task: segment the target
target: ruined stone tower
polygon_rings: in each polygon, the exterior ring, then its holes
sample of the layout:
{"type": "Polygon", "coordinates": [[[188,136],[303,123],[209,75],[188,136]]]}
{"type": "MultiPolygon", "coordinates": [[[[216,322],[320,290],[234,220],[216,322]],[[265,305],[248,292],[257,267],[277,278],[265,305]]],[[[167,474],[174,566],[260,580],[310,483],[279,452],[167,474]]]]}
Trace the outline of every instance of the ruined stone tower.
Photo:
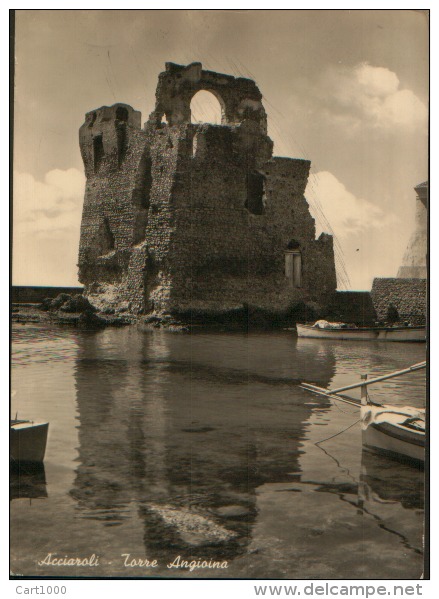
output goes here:
{"type": "Polygon", "coordinates": [[[102,310],[126,310],[136,313],[168,313],[176,315],[226,313],[249,305],[264,311],[283,313],[300,301],[323,305],[336,287],[332,236],[324,234],[315,240],[315,225],[304,196],[310,165],[309,161],[272,156],[273,143],[267,135],[267,120],[260,92],[254,81],[203,70],[200,62],[182,66],[167,62],[166,70],[159,75],[155,108],[142,130],[140,113],[124,103],[88,112],[79,133],[81,151],[87,179],[81,229],[79,256],[79,277],[90,300],[102,310]],[[222,110],[221,125],[191,124],[190,100],[199,90],[207,90],[217,98],[222,110]]]}

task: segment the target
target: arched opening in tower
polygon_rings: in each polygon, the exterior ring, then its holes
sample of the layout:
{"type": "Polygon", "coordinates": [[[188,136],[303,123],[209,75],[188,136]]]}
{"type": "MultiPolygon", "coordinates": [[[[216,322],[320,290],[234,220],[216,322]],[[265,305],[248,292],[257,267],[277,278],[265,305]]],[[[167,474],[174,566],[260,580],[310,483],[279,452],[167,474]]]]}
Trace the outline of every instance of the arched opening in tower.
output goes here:
{"type": "Polygon", "coordinates": [[[222,121],[222,109],[219,100],[210,92],[202,90],[193,95],[190,105],[191,115],[191,121],[193,124],[208,123],[220,125],[222,121]]]}

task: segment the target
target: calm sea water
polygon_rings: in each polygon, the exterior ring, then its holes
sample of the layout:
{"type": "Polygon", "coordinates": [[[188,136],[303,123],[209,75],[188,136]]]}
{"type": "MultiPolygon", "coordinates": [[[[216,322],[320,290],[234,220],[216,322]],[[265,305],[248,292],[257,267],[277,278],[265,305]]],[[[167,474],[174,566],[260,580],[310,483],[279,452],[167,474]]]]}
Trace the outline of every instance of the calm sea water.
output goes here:
{"type": "MultiPolygon", "coordinates": [[[[415,468],[362,452],[358,409],[309,394],[297,386],[301,380],[332,387],[358,381],[361,373],[377,375],[425,360],[425,345],[296,339],[290,332],[175,335],[161,331],[143,332],[134,327],[93,332],[36,325],[18,325],[13,328],[12,413],[28,419],[48,420],[50,425],[44,472],[11,475],[11,565],[13,573],[31,576],[212,577],[238,578],[420,578],[423,570],[423,474],[415,468]],[[51,553],[53,558],[97,556],[98,566],[39,565],[51,553]],[[167,567],[177,559],[226,562],[227,568],[193,570],[167,567]],[[145,559],[158,561],[156,569],[139,565],[145,559]]],[[[372,387],[371,398],[397,405],[425,406],[425,371],[421,371],[372,387]]]]}

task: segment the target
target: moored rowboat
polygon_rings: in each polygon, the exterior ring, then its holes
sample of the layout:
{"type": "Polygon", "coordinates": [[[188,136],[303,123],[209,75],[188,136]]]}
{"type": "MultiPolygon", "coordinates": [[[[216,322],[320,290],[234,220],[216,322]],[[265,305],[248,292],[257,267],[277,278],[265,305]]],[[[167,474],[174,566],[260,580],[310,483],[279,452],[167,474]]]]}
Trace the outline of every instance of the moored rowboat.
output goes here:
{"type": "Polygon", "coordinates": [[[47,441],[49,422],[38,422],[14,419],[10,421],[10,461],[15,464],[28,463],[42,463],[44,459],[47,441]]]}
{"type": "Polygon", "coordinates": [[[426,338],[426,328],[422,326],[418,327],[373,327],[365,328],[361,327],[357,328],[351,327],[327,328],[323,328],[313,325],[296,323],[296,327],[298,337],[326,339],[341,340],[370,340],[387,341],[410,342],[423,342],[426,338]]]}
{"type": "Polygon", "coordinates": [[[396,408],[389,406],[374,406],[366,405],[361,407],[362,425],[362,438],[364,449],[400,460],[407,460],[421,464],[425,463],[425,412],[421,410],[417,412],[412,408],[396,408]]]}

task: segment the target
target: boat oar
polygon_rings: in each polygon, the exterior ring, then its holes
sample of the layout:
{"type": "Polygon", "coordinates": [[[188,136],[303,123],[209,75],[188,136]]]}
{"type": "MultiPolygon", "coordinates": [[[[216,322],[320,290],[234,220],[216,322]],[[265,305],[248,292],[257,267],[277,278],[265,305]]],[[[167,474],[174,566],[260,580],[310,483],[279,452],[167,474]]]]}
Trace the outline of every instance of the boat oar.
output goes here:
{"type": "Polygon", "coordinates": [[[422,369],[426,367],[426,362],[424,361],[402,370],[392,372],[392,373],[371,379],[364,380],[359,383],[357,383],[335,389],[329,390],[328,389],[327,393],[339,393],[339,392],[365,386],[381,381],[385,380],[402,375],[408,373],[422,369]]]}
{"type": "Polygon", "coordinates": [[[314,393],[334,399],[360,408],[362,402],[353,399],[338,395],[342,391],[362,387],[362,397],[363,403],[365,403],[366,397],[366,386],[374,383],[396,377],[404,374],[422,369],[426,367],[426,362],[424,361],[402,370],[392,372],[392,373],[371,379],[367,379],[367,375],[363,375],[361,382],[333,389],[326,389],[307,383],[301,383],[301,387],[314,393]]]}

